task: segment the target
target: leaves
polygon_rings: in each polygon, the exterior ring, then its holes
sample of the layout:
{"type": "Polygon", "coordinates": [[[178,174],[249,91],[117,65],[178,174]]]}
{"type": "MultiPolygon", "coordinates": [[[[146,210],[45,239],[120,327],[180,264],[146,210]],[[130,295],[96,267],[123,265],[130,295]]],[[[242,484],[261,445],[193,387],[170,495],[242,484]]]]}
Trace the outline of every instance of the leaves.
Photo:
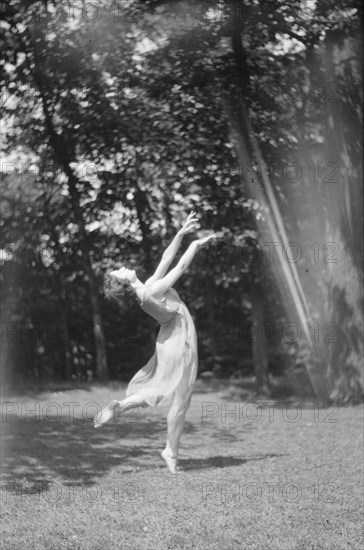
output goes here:
{"type": "MultiPolygon", "coordinates": [[[[351,6],[338,10],[330,3],[304,11],[301,2],[220,3],[216,11],[197,1],[192,11],[189,2],[129,2],[126,8],[111,9],[107,1],[98,2],[101,16],[85,16],[86,2],[81,2],[74,16],[57,2],[31,2],[31,9],[20,10],[14,1],[2,15],[5,38],[1,79],[6,91],[3,103],[4,121],[8,130],[5,152],[20,166],[21,154],[37,166],[37,177],[28,185],[14,177],[4,211],[5,247],[17,241],[36,250],[47,249],[51,263],[31,265],[34,287],[24,284],[23,302],[17,306],[24,316],[35,316],[33,304],[42,301],[44,289],[59,285],[67,297],[69,318],[76,314],[85,319],[89,314],[85,293],[85,278],[78,253],[81,238],[72,211],[66,176],[55,155],[39,91],[40,82],[58,139],[63,143],[77,176],[77,185],[93,268],[100,280],[105,271],[127,259],[145,275],[157,264],[163,249],[182,217],[191,209],[198,210],[201,227],[214,230],[222,239],[211,251],[216,255],[191,267],[194,285],[181,281],[188,303],[198,303],[199,321],[204,322],[211,295],[219,312],[226,303],[235,321],[250,313],[236,304],[236,297],[257,275],[254,260],[259,249],[255,220],[265,216],[263,205],[244,188],[228,132],[222,101],[225,94],[237,101],[243,96],[249,107],[253,127],[263,153],[282,214],[293,240],[298,240],[312,212],[312,195],[319,205],[315,162],[307,148],[319,152],[325,138],[326,102],[336,97],[346,120],[343,131],[348,148],[342,157],[355,183],[360,175],[354,173],[361,147],[357,121],[361,95],[357,47],[350,34],[358,29],[356,18],[337,17],[351,6]],[[246,84],[242,85],[241,68],[234,57],[232,37],[236,32],[241,39],[246,56],[246,84]],[[333,76],[325,77],[323,39],[331,34],[336,46],[332,49],[333,76]],[[226,294],[213,290],[206,296],[205,279],[210,276],[226,294]],[[346,19],[339,29],[339,19],[346,19]]],[[[105,318],[108,326],[121,321],[105,304],[105,318]]],[[[225,313],[218,314],[219,321],[226,322],[225,313]]],[[[264,275],[269,287],[271,274],[264,275]]],[[[60,297],[50,298],[59,305],[60,297]]]]}

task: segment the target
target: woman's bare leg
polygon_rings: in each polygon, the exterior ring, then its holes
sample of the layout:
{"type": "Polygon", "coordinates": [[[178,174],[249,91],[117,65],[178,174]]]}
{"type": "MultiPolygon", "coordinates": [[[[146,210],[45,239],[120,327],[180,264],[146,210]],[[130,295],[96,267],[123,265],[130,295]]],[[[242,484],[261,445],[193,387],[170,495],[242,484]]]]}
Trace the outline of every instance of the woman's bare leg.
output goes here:
{"type": "Polygon", "coordinates": [[[183,431],[186,413],[190,403],[191,397],[191,392],[189,396],[177,394],[176,395],[172,405],[168,413],[167,420],[168,429],[167,430],[167,441],[165,449],[162,451],[161,456],[165,461],[171,473],[178,473],[177,465],[178,461],[178,454],[180,441],[183,431]]]}
{"type": "Polygon", "coordinates": [[[121,412],[124,412],[134,407],[143,407],[147,406],[147,404],[142,396],[138,394],[134,394],[121,401],[114,400],[97,415],[94,418],[94,427],[97,428],[101,426],[110,420],[114,416],[115,412],[114,412],[117,407],[121,408],[121,412]]]}

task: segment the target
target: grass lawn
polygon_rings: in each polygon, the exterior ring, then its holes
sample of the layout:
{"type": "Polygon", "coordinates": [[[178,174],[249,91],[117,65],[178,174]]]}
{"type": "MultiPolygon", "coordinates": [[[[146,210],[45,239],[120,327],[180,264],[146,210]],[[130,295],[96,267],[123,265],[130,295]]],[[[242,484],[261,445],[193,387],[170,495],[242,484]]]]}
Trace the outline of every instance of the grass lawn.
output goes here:
{"type": "Polygon", "coordinates": [[[241,550],[341,550],[362,548],[363,508],[363,406],[321,410],[309,403],[294,405],[258,402],[250,404],[228,388],[206,391],[201,382],[196,388],[187,417],[180,455],[181,475],[172,476],[159,455],[164,446],[166,432],[165,409],[154,408],[131,411],[126,418],[113,421],[101,428],[94,430],[91,419],[96,412],[96,404],[103,406],[112,399],[124,397],[123,388],[94,386],[89,388],[24,396],[9,397],[3,404],[2,433],[2,472],[1,543],[4,550],[22,549],[87,550],[178,550],[182,549],[241,550]]]}

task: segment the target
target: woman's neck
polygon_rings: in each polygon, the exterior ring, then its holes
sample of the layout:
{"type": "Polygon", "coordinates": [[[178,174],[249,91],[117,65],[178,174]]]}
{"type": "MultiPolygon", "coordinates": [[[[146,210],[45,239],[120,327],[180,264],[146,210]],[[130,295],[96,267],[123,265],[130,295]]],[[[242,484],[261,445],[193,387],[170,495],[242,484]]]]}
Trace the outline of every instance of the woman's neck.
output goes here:
{"type": "Polygon", "coordinates": [[[144,287],[144,285],[137,277],[136,280],[132,283],[130,283],[131,287],[135,290],[138,288],[144,287]]]}

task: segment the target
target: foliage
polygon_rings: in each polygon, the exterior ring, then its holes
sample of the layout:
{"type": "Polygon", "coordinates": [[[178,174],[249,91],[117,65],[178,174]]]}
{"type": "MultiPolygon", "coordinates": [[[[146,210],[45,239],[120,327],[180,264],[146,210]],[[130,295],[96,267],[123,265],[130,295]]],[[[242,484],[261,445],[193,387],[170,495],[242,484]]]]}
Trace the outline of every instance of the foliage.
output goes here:
{"type": "MultiPolygon", "coordinates": [[[[90,14],[84,1],[70,12],[69,5],[59,2],[11,2],[1,16],[6,38],[1,76],[5,88],[3,121],[8,131],[4,152],[19,170],[10,176],[2,171],[10,208],[5,207],[2,225],[3,250],[15,246],[37,257],[24,261],[10,254],[2,264],[3,292],[9,296],[4,308],[4,322],[58,323],[67,332],[54,343],[45,335],[33,339],[34,358],[22,372],[47,374],[39,365],[54,365],[49,376],[83,376],[92,365],[95,343],[89,323],[88,278],[82,260],[82,237],[67,183],[67,169],[77,175],[76,190],[87,234],[87,247],[99,289],[111,376],[126,378],[138,367],[152,344],[153,326],[127,297],[120,309],[107,302],[102,292],[103,275],[113,266],[127,263],[136,268],[142,279],[152,271],[167,243],[189,209],[198,209],[202,227],[212,227],[221,237],[216,246],[204,251],[180,284],[184,300],[189,304],[199,326],[201,369],[222,364],[225,373],[242,367],[241,357],[251,356],[251,313],[250,284],[263,282],[266,320],[282,326],[288,321],[280,308],[269,265],[255,262],[265,245],[257,242],[257,222],[264,213],[243,184],[250,172],[248,166],[242,179],[231,144],[222,99],[244,95],[288,232],[296,243],[311,230],[312,199],[307,192],[321,195],[310,168],[325,141],[327,93],[331,91],[322,63],[327,35],[337,33],[335,57],[346,51],[342,43],[358,30],[360,8],[349,1],[317,3],[315,8],[304,7],[304,2],[230,1],[211,3],[132,1],[125,5],[100,1],[90,14]],[[234,39],[241,36],[245,68],[237,62],[234,39]],[[84,329],[68,335],[73,322],[84,329]],[[297,166],[303,175],[295,179],[291,166],[297,166]],[[63,366],[68,353],[71,365],[67,370],[63,366]]],[[[354,61],[336,65],[335,89],[351,122],[360,105],[358,51],[352,51],[354,61]]],[[[321,266],[312,261],[309,250],[298,265],[303,278],[309,269],[314,280],[319,280],[321,266]]],[[[357,126],[352,136],[346,135],[352,171],[360,148],[357,126]]],[[[313,310],[319,302],[321,289],[307,280],[313,310]]],[[[281,338],[268,342],[272,356],[281,345],[281,338]]],[[[357,201],[352,201],[353,218],[358,219],[357,201]]],[[[6,352],[14,355],[19,340],[6,352]]],[[[356,173],[354,187],[362,185],[356,173]]]]}

